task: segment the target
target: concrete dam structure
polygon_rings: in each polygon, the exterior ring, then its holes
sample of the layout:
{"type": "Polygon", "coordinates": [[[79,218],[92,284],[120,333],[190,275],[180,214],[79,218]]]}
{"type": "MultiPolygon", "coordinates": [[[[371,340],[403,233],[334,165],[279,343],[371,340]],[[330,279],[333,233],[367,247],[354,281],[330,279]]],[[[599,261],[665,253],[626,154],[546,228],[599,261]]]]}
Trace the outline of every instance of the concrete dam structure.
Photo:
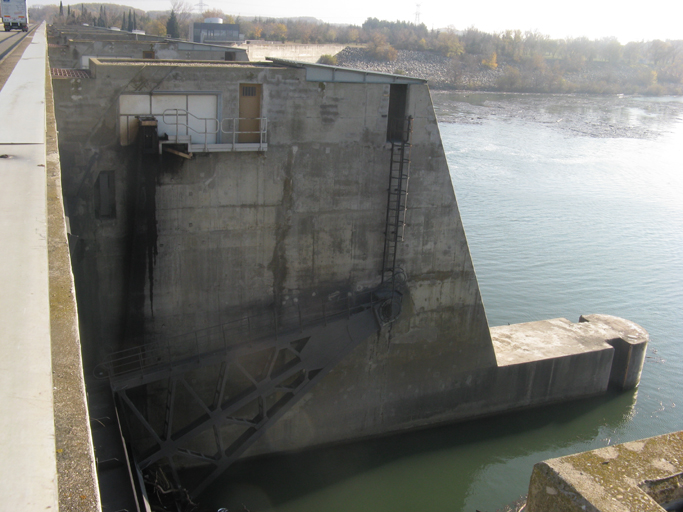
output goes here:
{"type": "MultiPolygon", "coordinates": [[[[77,295],[85,371],[110,382],[135,464],[146,475],[160,470],[195,497],[237,458],[343,442],[603,393],[610,384],[627,389],[638,385],[648,337],[643,329],[629,321],[604,315],[586,315],[576,324],[563,319],[489,328],[426,82],[413,78],[273,59],[268,62],[208,61],[116,58],[116,40],[106,45],[113,58],[89,57],[87,69],[52,68],[64,198],[70,227],[70,248],[77,295]]],[[[65,39],[53,28],[55,62],[77,66],[83,59],[63,47],[91,47],[65,39]]]]}

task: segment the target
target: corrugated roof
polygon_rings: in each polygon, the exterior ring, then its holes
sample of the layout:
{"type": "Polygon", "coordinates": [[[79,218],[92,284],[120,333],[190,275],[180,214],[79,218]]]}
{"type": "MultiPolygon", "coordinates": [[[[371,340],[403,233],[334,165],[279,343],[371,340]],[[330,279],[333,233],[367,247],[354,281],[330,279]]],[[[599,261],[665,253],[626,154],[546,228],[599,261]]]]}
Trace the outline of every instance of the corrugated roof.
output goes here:
{"type": "Polygon", "coordinates": [[[266,57],[266,59],[276,64],[290,67],[294,67],[306,69],[306,81],[325,82],[355,83],[402,84],[422,84],[427,83],[427,80],[408,76],[391,74],[326,65],[295,61],[270,57],[266,57]]]}

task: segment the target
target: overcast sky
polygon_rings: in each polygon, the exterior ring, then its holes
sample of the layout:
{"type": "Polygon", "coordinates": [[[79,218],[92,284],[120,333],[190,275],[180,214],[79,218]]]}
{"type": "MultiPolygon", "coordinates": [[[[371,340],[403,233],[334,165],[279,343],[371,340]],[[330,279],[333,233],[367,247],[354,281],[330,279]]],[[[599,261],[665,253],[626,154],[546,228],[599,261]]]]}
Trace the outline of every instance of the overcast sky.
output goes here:
{"type": "MultiPolygon", "coordinates": [[[[220,9],[227,14],[250,16],[280,17],[311,16],[331,23],[362,24],[369,16],[392,21],[398,20],[415,22],[418,11],[420,21],[435,29],[451,26],[460,30],[473,26],[485,32],[495,32],[507,29],[535,30],[555,38],[588,36],[591,40],[615,35],[622,44],[632,41],[660,39],[683,39],[683,0],[654,0],[634,2],[610,0],[492,0],[459,2],[444,0],[345,0],[341,2],[327,2],[319,0],[297,0],[293,1],[273,0],[202,0],[207,7],[220,9]]],[[[120,3],[145,10],[166,10],[171,8],[171,0],[121,0],[120,3]]],[[[45,0],[29,0],[29,5],[53,3],[45,0]]],[[[200,0],[187,0],[188,5],[196,6],[200,0]]],[[[80,1],[64,0],[64,4],[79,4],[80,1]]]]}

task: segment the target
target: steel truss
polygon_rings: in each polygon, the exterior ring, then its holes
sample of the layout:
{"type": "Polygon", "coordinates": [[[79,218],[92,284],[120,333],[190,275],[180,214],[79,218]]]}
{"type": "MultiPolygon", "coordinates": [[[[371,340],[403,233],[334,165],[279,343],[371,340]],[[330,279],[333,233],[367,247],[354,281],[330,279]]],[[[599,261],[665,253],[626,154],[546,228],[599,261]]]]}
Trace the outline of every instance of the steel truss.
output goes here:
{"type": "Polygon", "coordinates": [[[119,410],[123,411],[138,468],[143,471],[161,467],[169,470],[177,486],[188,490],[191,497],[196,497],[252,445],[355,347],[400,314],[401,293],[384,288],[372,294],[369,302],[348,308],[345,315],[334,315],[284,334],[227,345],[218,349],[174,360],[172,356],[160,357],[173,352],[154,345],[137,349],[137,359],[128,354],[105,365],[119,410]],[[190,471],[180,469],[193,465],[198,466],[190,471]],[[138,361],[136,369],[131,369],[133,359],[138,361]]]}

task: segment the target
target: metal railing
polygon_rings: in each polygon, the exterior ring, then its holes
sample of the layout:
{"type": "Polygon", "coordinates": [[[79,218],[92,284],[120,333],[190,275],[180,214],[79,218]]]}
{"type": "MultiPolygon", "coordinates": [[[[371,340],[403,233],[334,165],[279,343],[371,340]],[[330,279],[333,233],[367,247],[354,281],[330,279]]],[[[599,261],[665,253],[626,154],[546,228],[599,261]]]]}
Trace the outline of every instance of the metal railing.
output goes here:
{"type": "Polygon", "coordinates": [[[230,136],[232,146],[241,143],[257,143],[261,148],[266,144],[267,126],[267,118],[263,118],[226,118],[221,121],[221,134],[231,135],[230,136]],[[240,121],[258,123],[258,128],[255,130],[239,129],[240,121]],[[258,140],[246,142],[240,141],[240,138],[253,138],[258,140]],[[229,122],[233,125],[227,129],[225,127],[226,122],[229,122]]]}
{"type": "MultiPolygon", "coordinates": [[[[263,151],[267,146],[267,118],[226,118],[222,119],[197,117],[184,109],[167,109],[161,114],[145,114],[161,120],[166,125],[174,128],[175,134],[165,133],[167,140],[160,140],[160,150],[163,143],[181,144],[190,144],[193,151],[229,151],[242,150],[263,151]],[[256,128],[244,127],[253,124],[256,128]],[[209,142],[210,138],[215,138],[213,142],[209,142]]],[[[131,120],[140,118],[143,114],[120,114],[121,131],[120,136],[122,145],[128,145],[134,142],[137,130],[131,130],[131,120]]]]}
{"type": "MultiPolygon", "coordinates": [[[[195,133],[198,138],[203,137],[205,152],[207,149],[209,136],[217,136],[220,131],[220,124],[217,118],[200,118],[183,109],[166,109],[161,116],[164,124],[175,127],[175,134],[167,134],[169,143],[181,143],[181,127],[185,133],[184,138],[190,136],[190,143],[192,139],[191,132],[195,133]],[[189,122],[190,118],[194,119],[200,127],[203,123],[204,130],[202,131],[191,126],[189,122]],[[213,123],[213,128],[209,129],[209,123],[213,123]],[[180,121],[181,117],[187,119],[187,121],[180,121]],[[170,122],[168,118],[171,118],[170,122]]],[[[186,138],[182,142],[187,142],[186,138]]]]}
{"type": "Polygon", "coordinates": [[[137,372],[141,372],[198,356],[224,350],[242,343],[265,339],[272,339],[284,334],[289,334],[346,317],[378,305],[378,314],[382,315],[382,305],[389,306],[393,314],[394,297],[382,296],[376,289],[358,294],[340,294],[339,292],[305,305],[295,297],[268,307],[258,313],[240,318],[223,324],[167,338],[159,339],[144,343],[144,339],[129,340],[130,343],[140,343],[133,347],[112,353],[108,360],[95,368],[95,375],[100,378],[115,377],[137,372]]]}
{"type": "MultiPolygon", "coordinates": [[[[218,136],[219,133],[229,135],[230,140],[227,144],[234,150],[238,144],[258,144],[260,148],[266,143],[267,127],[267,118],[225,118],[221,120],[214,118],[199,118],[183,109],[166,109],[162,117],[164,123],[170,126],[175,126],[176,136],[169,135],[169,141],[178,141],[179,128],[184,128],[186,134],[192,136],[190,132],[197,134],[198,138],[204,137],[203,150],[208,152],[208,140],[210,136],[218,136]],[[189,123],[190,118],[194,119],[199,125],[204,124],[204,131],[196,129],[189,123]],[[240,129],[240,123],[257,125],[256,129],[240,129]],[[187,122],[182,122],[181,118],[186,118],[187,122]]],[[[214,144],[219,144],[217,140],[214,144]]]]}

